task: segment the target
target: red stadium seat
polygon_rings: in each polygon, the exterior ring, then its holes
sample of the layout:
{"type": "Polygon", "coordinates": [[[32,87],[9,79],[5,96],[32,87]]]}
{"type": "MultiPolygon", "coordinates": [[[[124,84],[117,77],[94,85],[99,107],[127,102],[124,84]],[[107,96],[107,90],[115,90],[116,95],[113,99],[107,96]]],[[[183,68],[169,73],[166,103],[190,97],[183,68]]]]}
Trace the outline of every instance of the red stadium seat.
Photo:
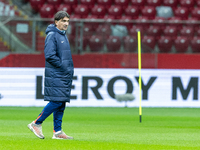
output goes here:
{"type": "Polygon", "coordinates": [[[146,2],[146,0],[131,0],[131,4],[134,6],[139,7],[141,8],[145,6],[146,2]]]}
{"type": "Polygon", "coordinates": [[[191,10],[194,8],[195,2],[194,0],[180,0],[179,2],[180,6],[185,7],[191,10]]]}
{"type": "Polygon", "coordinates": [[[178,36],[175,40],[174,47],[175,45],[176,52],[182,52],[182,53],[187,51],[188,50],[189,42],[188,38],[184,36],[178,36]]]}
{"type": "Polygon", "coordinates": [[[156,43],[156,42],[154,37],[152,36],[144,36],[142,39],[142,48],[144,51],[145,52],[152,52],[152,49],[153,51],[156,43]]]}
{"type": "Polygon", "coordinates": [[[85,25],[92,26],[93,29],[96,29],[99,24],[99,23],[94,20],[98,19],[98,17],[94,15],[88,15],[85,19],[89,20],[89,22],[85,22],[85,25]]]}
{"type": "Polygon", "coordinates": [[[197,37],[198,35],[200,38],[200,29],[199,27],[198,30],[196,30],[197,37]]]}
{"type": "Polygon", "coordinates": [[[116,5],[112,5],[108,10],[108,14],[111,15],[115,17],[115,19],[120,19],[122,16],[122,8],[121,7],[116,5]]]}
{"type": "Polygon", "coordinates": [[[166,26],[166,27],[163,32],[164,32],[164,35],[167,36],[171,37],[172,39],[176,39],[176,38],[178,34],[178,29],[176,27],[172,26],[166,26]]]}
{"type": "Polygon", "coordinates": [[[76,7],[74,12],[76,15],[80,15],[82,19],[83,18],[86,18],[88,16],[89,12],[89,8],[85,5],[77,5],[77,7],[76,7]]]}
{"type": "Polygon", "coordinates": [[[153,36],[157,39],[159,39],[162,33],[162,29],[158,26],[153,25],[149,27],[147,31],[147,35],[149,36],[153,36]]]}
{"type": "Polygon", "coordinates": [[[200,19],[200,7],[194,7],[194,8],[191,13],[192,17],[194,17],[198,19],[200,19]]]}
{"type": "Polygon", "coordinates": [[[143,16],[145,16],[149,18],[150,19],[151,19],[155,18],[156,14],[156,10],[155,7],[151,6],[145,6],[141,11],[143,16]]]}
{"type": "Polygon", "coordinates": [[[104,6],[100,5],[96,5],[92,8],[91,12],[92,14],[97,16],[99,18],[103,18],[105,16],[106,12],[106,8],[104,6]]]}
{"type": "Polygon", "coordinates": [[[73,10],[77,7],[78,1],[79,0],[63,0],[63,3],[71,6],[73,10]]]}
{"type": "Polygon", "coordinates": [[[83,31],[83,36],[88,37],[93,35],[94,31],[93,26],[86,24],[85,26],[84,24],[83,31]]]}
{"type": "Polygon", "coordinates": [[[72,10],[70,6],[71,5],[62,4],[60,5],[55,9],[58,11],[64,11],[68,13],[70,16],[72,12],[72,10]]]}
{"type": "Polygon", "coordinates": [[[88,20],[94,21],[99,18],[98,17],[98,16],[91,14],[90,14],[84,19],[90,19],[88,20]]]}
{"type": "Polygon", "coordinates": [[[194,28],[185,26],[186,27],[184,27],[180,30],[180,34],[181,36],[185,36],[189,38],[191,40],[193,38],[194,34],[195,33],[194,28]]]}
{"type": "Polygon", "coordinates": [[[128,36],[124,37],[124,51],[127,52],[133,52],[137,51],[137,46],[138,46],[137,42],[137,38],[136,38],[132,36],[128,36]]]}
{"type": "Polygon", "coordinates": [[[96,28],[96,33],[99,35],[103,36],[103,37],[105,40],[111,35],[112,31],[110,27],[110,25],[106,24],[102,24],[104,25],[99,25],[97,29],[96,28]]]}
{"type": "Polygon", "coordinates": [[[163,5],[166,6],[172,7],[173,9],[176,8],[179,2],[178,0],[163,0],[163,5]]]}
{"type": "Polygon", "coordinates": [[[54,5],[55,8],[59,6],[62,2],[62,0],[47,0],[47,3],[50,4],[54,5]]]}
{"type": "Polygon", "coordinates": [[[108,51],[109,52],[118,52],[120,49],[121,45],[121,41],[119,37],[117,36],[109,36],[109,38],[108,38],[106,43],[108,51]]]}
{"type": "Polygon", "coordinates": [[[117,23],[111,22],[115,20],[115,17],[111,15],[105,15],[103,19],[108,23],[111,25],[115,25],[117,23]]]}
{"type": "Polygon", "coordinates": [[[39,12],[40,8],[42,7],[46,0],[29,0],[30,4],[32,8],[35,12],[39,12]]]}
{"type": "Polygon", "coordinates": [[[189,17],[186,21],[186,26],[191,27],[192,27],[196,30],[200,29],[199,28],[199,25],[197,24],[198,20],[197,18],[193,17],[189,17]]]}
{"type": "Polygon", "coordinates": [[[198,0],[196,0],[197,7],[200,7],[200,1],[198,0]]]}
{"type": "Polygon", "coordinates": [[[110,15],[105,15],[103,19],[108,22],[110,22],[114,20],[116,18],[114,16],[110,15]]]}
{"type": "Polygon", "coordinates": [[[97,0],[80,0],[80,2],[83,6],[84,5],[88,6],[89,9],[92,9],[93,8],[96,1],[97,0]]]}
{"type": "Polygon", "coordinates": [[[159,26],[162,30],[163,29],[166,27],[166,22],[165,24],[166,19],[163,17],[156,17],[152,20],[154,21],[153,25],[155,26],[159,26]]]}
{"type": "Polygon", "coordinates": [[[42,18],[53,18],[55,13],[55,10],[53,5],[49,4],[45,4],[41,7],[40,12],[41,19],[42,18]]]}
{"type": "Polygon", "coordinates": [[[145,29],[148,29],[149,25],[148,20],[149,22],[149,18],[145,16],[140,16],[136,19],[137,23],[136,24],[141,26],[145,29]]]}
{"type": "Polygon", "coordinates": [[[144,27],[140,25],[135,25],[130,29],[129,33],[132,37],[137,38],[137,34],[139,30],[141,34],[141,37],[143,37],[145,32],[144,27]]]}
{"type": "Polygon", "coordinates": [[[126,17],[127,16],[133,17],[131,18],[134,19],[138,18],[139,14],[139,10],[138,7],[129,5],[125,10],[126,17]]]}
{"type": "Polygon", "coordinates": [[[120,23],[118,24],[126,26],[128,30],[132,27],[133,23],[131,23],[132,19],[130,16],[121,16],[123,17],[119,19],[124,23],[120,23]]]}
{"type": "Polygon", "coordinates": [[[98,52],[102,50],[103,50],[104,43],[103,40],[102,36],[94,35],[90,37],[89,42],[89,46],[91,51],[94,52],[98,52]]]}
{"type": "Polygon", "coordinates": [[[147,5],[150,6],[155,6],[153,7],[160,6],[162,4],[162,0],[147,0],[147,5]]]}
{"type": "Polygon", "coordinates": [[[165,53],[170,52],[173,45],[173,39],[171,37],[167,36],[161,36],[161,37],[158,41],[158,47],[160,52],[164,52],[165,53]]]}
{"type": "Polygon", "coordinates": [[[94,21],[99,18],[95,15],[88,15],[85,19],[92,21],[94,21]]]}
{"type": "Polygon", "coordinates": [[[187,7],[179,7],[175,9],[174,13],[176,17],[179,17],[184,20],[187,20],[189,15],[189,11],[187,7]]]}
{"type": "Polygon", "coordinates": [[[179,17],[174,16],[176,17],[171,17],[169,20],[169,25],[172,26],[176,27],[180,29],[182,28],[183,24],[180,22],[183,20],[179,17]]]}
{"type": "Polygon", "coordinates": [[[129,0],[114,0],[115,5],[121,6],[124,11],[127,7],[129,3],[129,0]]]}
{"type": "Polygon", "coordinates": [[[70,20],[78,20],[82,18],[80,17],[82,16],[73,14],[71,15],[70,16],[70,20]]]}
{"type": "Polygon", "coordinates": [[[199,54],[200,50],[200,36],[196,37],[195,37],[191,40],[191,44],[192,52],[198,52],[199,54]]]}
{"type": "Polygon", "coordinates": [[[101,5],[107,9],[108,10],[112,4],[113,0],[97,0],[97,4],[101,5]]]}

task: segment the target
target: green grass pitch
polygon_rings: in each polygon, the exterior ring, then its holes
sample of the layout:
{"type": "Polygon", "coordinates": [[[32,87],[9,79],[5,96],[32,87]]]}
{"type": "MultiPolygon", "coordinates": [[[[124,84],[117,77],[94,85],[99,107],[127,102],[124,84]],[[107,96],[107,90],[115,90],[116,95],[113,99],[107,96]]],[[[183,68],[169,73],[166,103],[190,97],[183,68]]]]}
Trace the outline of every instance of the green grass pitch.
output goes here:
{"type": "Polygon", "coordinates": [[[45,139],[39,139],[27,128],[27,124],[33,121],[42,110],[42,107],[0,107],[0,150],[178,150],[195,150],[200,149],[200,108],[143,108],[142,123],[139,122],[139,112],[138,108],[106,108],[96,107],[92,108],[76,107],[66,107],[65,113],[63,119],[63,129],[66,134],[74,137],[74,140],[52,140],[53,130],[53,119],[52,114],[43,124],[43,134],[45,135],[45,139]]]}

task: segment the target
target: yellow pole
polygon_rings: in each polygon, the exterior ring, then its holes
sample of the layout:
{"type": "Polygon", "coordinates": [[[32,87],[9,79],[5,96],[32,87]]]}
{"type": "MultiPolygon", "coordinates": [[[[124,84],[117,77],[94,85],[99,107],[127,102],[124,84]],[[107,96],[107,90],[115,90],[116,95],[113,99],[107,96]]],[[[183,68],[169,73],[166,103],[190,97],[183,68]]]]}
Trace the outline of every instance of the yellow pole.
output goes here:
{"type": "Polygon", "coordinates": [[[138,62],[139,76],[139,101],[140,99],[139,112],[140,122],[142,122],[142,113],[141,98],[141,91],[142,87],[141,78],[141,38],[140,31],[137,32],[138,34],[137,33],[138,37],[138,62]]]}

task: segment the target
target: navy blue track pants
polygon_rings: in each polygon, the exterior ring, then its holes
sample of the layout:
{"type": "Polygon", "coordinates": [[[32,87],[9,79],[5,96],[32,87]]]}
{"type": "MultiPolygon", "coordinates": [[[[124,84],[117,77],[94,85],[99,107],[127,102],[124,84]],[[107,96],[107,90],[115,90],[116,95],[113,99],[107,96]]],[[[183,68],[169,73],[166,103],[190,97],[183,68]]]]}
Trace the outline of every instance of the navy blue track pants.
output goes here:
{"type": "Polygon", "coordinates": [[[61,128],[62,124],[62,120],[65,108],[66,102],[62,102],[50,101],[44,108],[42,112],[40,113],[38,117],[35,121],[36,124],[42,124],[45,119],[51,114],[53,113],[54,129],[55,132],[60,131],[62,127],[61,128]]]}

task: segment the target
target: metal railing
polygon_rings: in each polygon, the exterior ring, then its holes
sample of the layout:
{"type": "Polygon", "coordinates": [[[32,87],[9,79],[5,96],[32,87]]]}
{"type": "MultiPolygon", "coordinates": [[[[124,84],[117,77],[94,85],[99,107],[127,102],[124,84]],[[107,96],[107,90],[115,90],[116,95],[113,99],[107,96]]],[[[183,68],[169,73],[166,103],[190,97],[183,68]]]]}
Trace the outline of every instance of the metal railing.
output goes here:
{"type": "MultiPolygon", "coordinates": [[[[179,21],[161,20],[163,21],[143,20],[139,21],[135,20],[122,20],[106,21],[102,19],[89,20],[85,19],[70,19],[70,25],[67,31],[67,35],[69,39],[72,51],[73,54],[94,53],[127,53],[131,52],[133,53],[137,53],[137,45],[133,44],[137,42],[137,30],[140,30],[142,26],[142,52],[155,53],[167,52],[168,53],[177,53],[181,52],[177,47],[179,46],[174,43],[178,36],[186,37],[187,45],[182,53],[191,53],[198,52],[198,49],[194,49],[194,47],[190,44],[194,37],[199,37],[200,33],[197,32],[200,26],[200,21],[179,21]],[[165,35],[172,39],[172,44],[168,51],[163,51],[161,46],[157,43],[160,42],[161,37],[165,35]],[[194,33],[181,35],[180,29],[184,27],[191,27],[194,33]],[[176,31],[175,35],[169,32],[164,34],[166,32],[166,26],[172,26],[176,27],[176,31]],[[155,26],[159,27],[160,33],[157,35],[153,33],[155,31],[150,31],[150,26],[155,26]],[[133,28],[133,26],[137,27],[139,28],[133,28]]],[[[17,17],[0,17],[0,43],[3,43],[9,50],[9,52],[22,53],[38,53],[43,52],[44,47],[45,31],[48,24],[53,23],[53,19],[31,18],[26,19],[17,17]]],[[[0,52],[5,50],[0,47],[0,52]]]]}

